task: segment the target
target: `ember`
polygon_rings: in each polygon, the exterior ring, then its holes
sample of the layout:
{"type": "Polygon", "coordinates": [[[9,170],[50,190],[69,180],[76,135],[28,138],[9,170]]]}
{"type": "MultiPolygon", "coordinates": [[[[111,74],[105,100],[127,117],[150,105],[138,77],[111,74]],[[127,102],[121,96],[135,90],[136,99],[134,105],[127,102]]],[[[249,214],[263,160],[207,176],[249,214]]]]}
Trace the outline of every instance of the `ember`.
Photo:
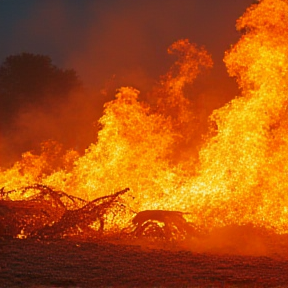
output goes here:
{"type": "MultiPolygon", "coordinates": [[[[233,234],[237,231],[250,231],[251,238],[262,233],[268,239],[270,234],[288,234],[287,176],[288,166],[287,78],[288,64],[288,2],[283,0],[262,0],[258,4],[252,5],[237,22],[237,29],[243,33],[239,42],[226,52],[224,60],[230,75],[236,78],[242,93],[223,107],[214,111],[210,117],[210,129],[200,149],[192,147],[197,130],[197,116],[193,111],[193,103],[185,96],[187,86],[191,85],[198,75],[213,66],[211,57],[206,50],[184,39],[174,42],[167,51],[179,58],[150,94],[154,104],[139,102],[139,91],[130,87],[121,87],[114,100],[105,104],[104,116],[98,121],[102,127],[98,134],[98,141],[90,145],[82,157],[75,150],[62,151],[61,145],[55,142],[42,143],[42,152],[39,156],[27,151],[11,169],[2,169],[0,176],[0,237],[27,238],[64,238],[71,237],[94,238],[115,236],[125,239],[145,238],[179,242],[185,248],[198,247],[201,251],[205,242],[211,248],[212,235],[233,234]]],[[[262,252],[267,250],[259,239],[262,252]]]]}

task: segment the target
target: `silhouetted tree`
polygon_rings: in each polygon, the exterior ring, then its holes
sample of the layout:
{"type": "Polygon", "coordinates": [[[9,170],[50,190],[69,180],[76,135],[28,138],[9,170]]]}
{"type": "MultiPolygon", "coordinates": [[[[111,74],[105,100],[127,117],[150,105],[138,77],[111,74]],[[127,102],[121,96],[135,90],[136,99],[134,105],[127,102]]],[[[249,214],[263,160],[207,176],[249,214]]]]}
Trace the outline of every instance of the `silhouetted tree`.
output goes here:
{"type": "Polygon", "coordinates": [[[19,109],[28,108],[32,106],[43,105],[50,106],[54,103],[64,98],[73,90],[81,86],[81,83],[74,70],[64,70],[59,68],[52,64],[52,60],[49,56],[26,53],[16,55],[8,56],[0,67],[0,117],[2,124],[9,124],[19,109]]]}

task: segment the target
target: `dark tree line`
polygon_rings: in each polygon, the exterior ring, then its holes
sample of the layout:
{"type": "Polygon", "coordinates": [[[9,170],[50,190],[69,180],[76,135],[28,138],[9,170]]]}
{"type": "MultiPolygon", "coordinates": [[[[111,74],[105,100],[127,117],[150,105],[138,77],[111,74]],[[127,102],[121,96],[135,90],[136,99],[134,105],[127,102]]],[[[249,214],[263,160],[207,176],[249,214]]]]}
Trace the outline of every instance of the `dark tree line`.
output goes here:
{"type": "Polygon", "coordinates": [[[82,84],[74,70],[64,70],[59,68],[52,64],[52,60],[49,56],[26,53],[16,55],[8,56],[4,61],[0,67],[0,112],[1,126],[9,125],[20,109],[28,109],[32,106],[46,105],[48,107],[56,103],[60,100],[65,98],[72,91],[80,87],[82,84]]]}
{"type": "Polygon", "coordinates": [[[81,135],[82,142],[82,132],[85,121],[82,116],[84,107],[81,103],[85,103],[85,95],[82,83],[76,73],[73,69],[61,69],[54,65],[49,56],[26,53],[19,54],[8,56],[0,66],[0,167],[8,166],[18,160],[22,153],[30,150],[37,149],[40,143],[49,139],[58,141],[64,144],[68,148],[81,144],[75,135],[81,135]],[[79,102],[75,101],[75,97],[79,97],[79,102]]]}

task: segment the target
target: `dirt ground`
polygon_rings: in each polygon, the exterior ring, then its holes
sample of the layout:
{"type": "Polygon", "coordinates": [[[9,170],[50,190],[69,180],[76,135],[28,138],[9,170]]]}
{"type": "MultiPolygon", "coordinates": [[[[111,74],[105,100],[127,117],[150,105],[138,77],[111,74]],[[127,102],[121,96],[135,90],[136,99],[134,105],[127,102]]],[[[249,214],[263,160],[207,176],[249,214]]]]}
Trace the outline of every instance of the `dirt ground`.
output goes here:
{"type": "Polygon", "coordinates": [[[288,287],[288,255],[282,257],[241,255],[207,253],[203,252],[199,253],[185,250],[145,248],[139,245],[131,245],[101,241],[92,241],[60,240],[55,241],[23,240],[14,239],[6,240],[1,239],[0,244],[0,287],[31,287],[35,288],[60,287],[165,287],[288,287]]]}

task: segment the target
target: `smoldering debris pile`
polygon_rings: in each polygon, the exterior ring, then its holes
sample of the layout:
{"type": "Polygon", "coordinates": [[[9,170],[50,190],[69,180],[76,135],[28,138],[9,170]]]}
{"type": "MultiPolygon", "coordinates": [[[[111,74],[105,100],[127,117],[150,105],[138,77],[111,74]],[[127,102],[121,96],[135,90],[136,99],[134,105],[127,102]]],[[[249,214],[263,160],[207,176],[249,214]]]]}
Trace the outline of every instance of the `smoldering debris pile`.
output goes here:
{"type": "Polygon", "coordinates": [[[0,191],[0,239],[13,238],[56,239],[71,238],[75,237],[84,239],[91,238],[100,238],[104,236],[118,236],[137,238],[169,240],[177,240],[184,239],[188,234],[192,234],[195,230],[193,225],[185,220],[184,213],[177,211],[153,210],[141,211],[137,213],[132,210],[122,201],[121,197],[129,191],[129,187],[120,191],[110,195],[98,198],[92,201],[86,201],[80,198],[69,195],[61,191],[55,191],[50,187],[43,185],[38,184],[25,187],[20,190],[14,190],[5,192],[3,187],[0,191]],[[19,200],[12,200],[15,193],[21,196],[19,200]]]}
{"type": "Polygon", "coordinates": [[[111,195],[99,198],[92,201],[86,201],[80,198],[69,195],[61,191],[56,191],[47,186],[37,184],[25,187],[19,191],[10,191],[4,192],[4,188],[1,189],[0,208],[0,237],[7,238],[63,238],[82,234],[83,236],[88,234],[92,235],[101,234],[105,230],[106,216],[112,214],[121,213],[120,210],[125,208],[119,198],[130,189],[128,188],[111,195]],[[10,194],[21,193],[21,200],[11,200],[10,194]]]}
{"type": "Polygon", "coordinates": [[[127,202],[127,198],[133,201],[129,193],[131,189],[127,188],[107,196],[100,197],[90,201],[69,195],[64,192],[55,190],[48,186],[36,184],[17,190],[5,191],[4,188],[0,189],[0,241],[5,241],[11,239],[30,239],[48,241],[61,239],[82,241],[111,241],[120,244],[129,243],[159,249],[181,249],[194,251],[200,253],[249,255],[260,256],[287,255],[288,234],[278,235],[262,227],[256,227],[251,224],[242,226],[236,225],[229,225],[222,227],[215,227],[210,229],[199,227],[190,220],[192,213],[164,210],[153,210],[133,211],[127,202]]]}

